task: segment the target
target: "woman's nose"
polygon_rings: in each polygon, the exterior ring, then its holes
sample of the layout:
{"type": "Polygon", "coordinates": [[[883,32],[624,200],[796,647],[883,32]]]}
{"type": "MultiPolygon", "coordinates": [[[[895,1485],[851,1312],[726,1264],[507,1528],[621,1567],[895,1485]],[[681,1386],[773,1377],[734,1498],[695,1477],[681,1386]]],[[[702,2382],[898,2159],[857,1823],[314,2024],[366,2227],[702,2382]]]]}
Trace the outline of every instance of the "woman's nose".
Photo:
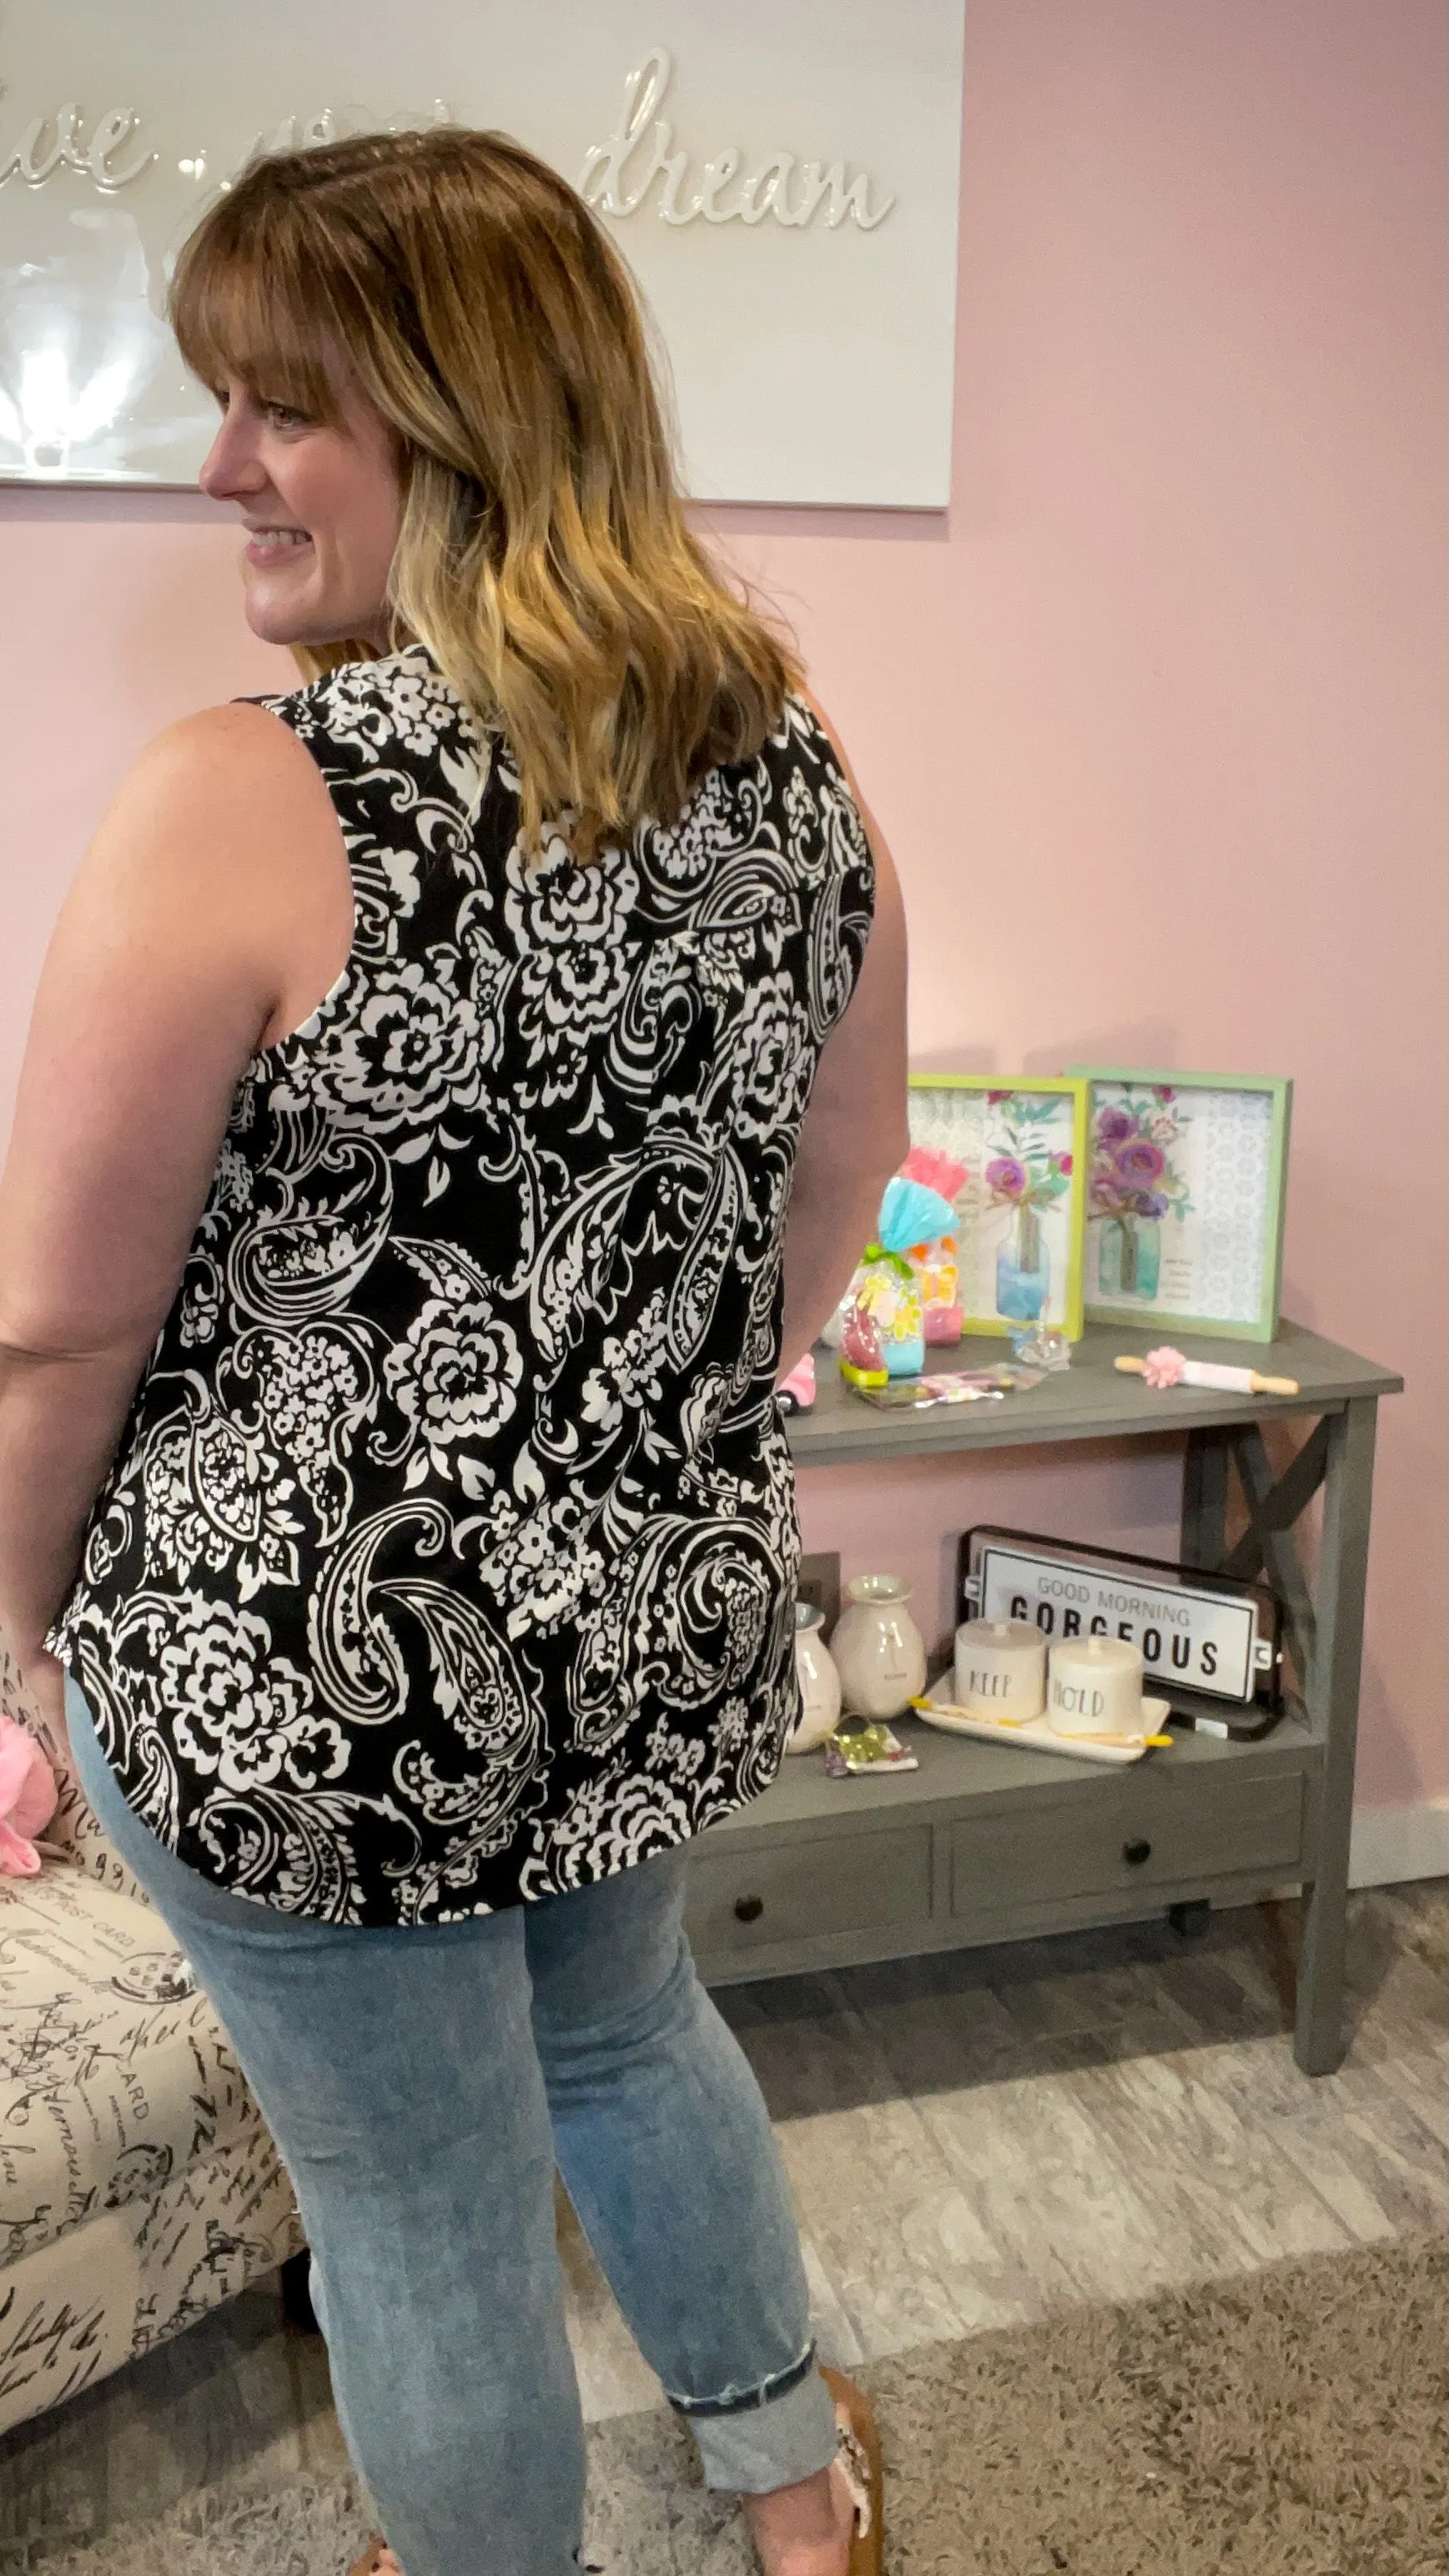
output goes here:
{"type": "Polygon", "coordinates": [[[198,476],[199,487],[211,497],[221,499],[246,496],[259,490],[266,480],[244,420],[229,412],[223,419],[198,476]]]}

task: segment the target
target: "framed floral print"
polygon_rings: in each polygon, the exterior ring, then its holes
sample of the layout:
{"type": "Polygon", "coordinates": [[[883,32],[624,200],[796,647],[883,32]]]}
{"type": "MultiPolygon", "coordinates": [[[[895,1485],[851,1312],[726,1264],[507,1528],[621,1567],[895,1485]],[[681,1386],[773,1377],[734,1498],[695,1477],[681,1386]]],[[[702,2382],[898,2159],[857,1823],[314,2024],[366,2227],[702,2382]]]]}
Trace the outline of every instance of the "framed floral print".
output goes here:
{"type": "Polygon", "coordinates": [[[1286,1078],[1076,1067],[1090,1089],[1090,1155],[1087,1179],[1086,1314],[1093,1321],[1120,1321],[1266,1343],[1274,1340],[1278,1326],[1292,1085],[1286,1078]]]}
{"type": "Polygon", "coordinates": [[[945,1152],[966,1169],[955,1196],[958,1293],[966,1334],[1006,1334],[1018,1325],[1039,1321],[1077,1339],[1083,1328],[1083,1271],[1088,1098],[1086,1082],[1074,1077],[1035,1077],[1007,1085],[997,1077],[922,1074],[909,1077],[908,1116],[912,1144],[945,1152]]]}

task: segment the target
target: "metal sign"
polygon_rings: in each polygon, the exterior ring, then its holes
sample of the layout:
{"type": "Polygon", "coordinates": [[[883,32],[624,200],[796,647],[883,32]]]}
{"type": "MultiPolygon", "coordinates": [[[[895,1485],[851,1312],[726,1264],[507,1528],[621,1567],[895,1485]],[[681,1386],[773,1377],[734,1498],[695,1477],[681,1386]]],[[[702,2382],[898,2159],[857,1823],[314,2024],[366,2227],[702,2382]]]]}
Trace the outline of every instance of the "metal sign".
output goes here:
{"type": "Polygon", "coordinates": [[[1148,1560],[1070,1546],[1019,1532],[977,1528],[961,1542],[960,1589],[963,1615],[1028,1621],[1052,1641],[1096,1634],[1126,1640],[1143,1652],[1147,1686],[1248,1705],[1266,1684],[1272,1697],[1277,1675],[1277,1613],[1271,1597],[1259,1588],[1188,1573],[1148,1560]]]}

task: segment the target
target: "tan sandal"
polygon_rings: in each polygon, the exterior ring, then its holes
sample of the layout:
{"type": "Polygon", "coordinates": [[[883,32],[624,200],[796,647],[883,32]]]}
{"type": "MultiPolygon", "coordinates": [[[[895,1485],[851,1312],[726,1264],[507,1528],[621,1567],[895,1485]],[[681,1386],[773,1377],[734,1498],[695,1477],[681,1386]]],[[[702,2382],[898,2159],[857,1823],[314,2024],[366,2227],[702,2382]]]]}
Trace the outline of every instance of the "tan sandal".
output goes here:
{"type": "Polygon", "coordinates": [[[823,2364],[820,2371],[834,2401],[838,2432],[836,2464],[849,2489],[855,2520],[849,2563],[849,2576],[883,2576],[883,2473],[880,2440],[871,2404],[864,2391],[845,2375],[823,2364]]]}
{"type": "MultiPolygon", "coordinates": [[[[364,2550],[349,2571],[349,2576],[402,2576],[395,2555],[380,2534],[372,2534],[364,2550]]],[[[594,2561],[584,2562],[583,2576],[604,2576],[604,2572],[594,2561]]]]}
{"type": "Polygon", "coordinates": [[[349,2571],[349,2576],[402,2576],[396,2560],[390,2548],[380,2534],[373,2534],[362,2552],[349,2571]]]}

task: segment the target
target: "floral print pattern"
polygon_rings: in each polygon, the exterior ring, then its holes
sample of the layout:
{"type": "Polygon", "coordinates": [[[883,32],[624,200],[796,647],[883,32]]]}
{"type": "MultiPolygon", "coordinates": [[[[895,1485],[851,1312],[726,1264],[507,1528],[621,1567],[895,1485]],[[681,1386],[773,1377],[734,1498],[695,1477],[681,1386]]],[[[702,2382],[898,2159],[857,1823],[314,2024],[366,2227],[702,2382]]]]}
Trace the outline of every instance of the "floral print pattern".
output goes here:
{"type": "Polygon", "coordinates": [[[220,1886],[285,1911],[366,1925],[449,1920],[594,1882],[696,1832],[768,1783],[795,1715],[792,1613],[798,1542],[788,1457],[776,1403],[782,1231],[798,1134],[822,1046],[852,992],[869,929],[874,885],[864,830],[826,736],[797,700],[755,761],[708,773],[676,828],[651,825],[582,868],[557,830],[528,858],[506,744],[480,732],[423,650],[415,648],[268,703],[314,755],[338,813],[355,888],[356,933],[346,970],[306,1023],[247,1068],[183,1278],[88,1533],[80,1576],[57,1632],[126,1796],[167,1847],[220,1886]]]}

